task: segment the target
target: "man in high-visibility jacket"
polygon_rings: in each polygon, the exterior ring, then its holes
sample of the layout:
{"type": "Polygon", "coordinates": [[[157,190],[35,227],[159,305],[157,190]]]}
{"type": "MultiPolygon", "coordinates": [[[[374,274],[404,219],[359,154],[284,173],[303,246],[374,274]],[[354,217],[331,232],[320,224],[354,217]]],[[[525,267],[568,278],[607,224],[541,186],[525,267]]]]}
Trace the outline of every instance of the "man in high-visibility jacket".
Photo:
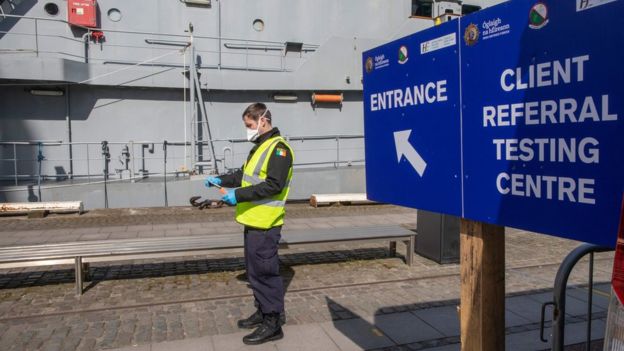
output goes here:
{"type": "Polygon", "coordinates": [[[281,230],[285,213],[285,205],[289,192],[292,175],[293,153],[285,139],[281,137],[278,129],[272,126],[272,115],[264,103],[253,103],[242,114],[247,131],[247,139],[255,144],[241,170],[217,177],[210,177],[205,180],[206,187],[215,184],[230,188],[236,187],[223,196],[223,201],[231,205],[236,205],[236,221],[244,225],[244,245],[247,276],[254,294],[257,311],[248,318],[238,321],[239,328],[256,329],[242,339],[245,344],[258,344],[283,338],[281,315],[284,311],[284,286],[279,271],[278,244],[281,237],[281,230]]]}

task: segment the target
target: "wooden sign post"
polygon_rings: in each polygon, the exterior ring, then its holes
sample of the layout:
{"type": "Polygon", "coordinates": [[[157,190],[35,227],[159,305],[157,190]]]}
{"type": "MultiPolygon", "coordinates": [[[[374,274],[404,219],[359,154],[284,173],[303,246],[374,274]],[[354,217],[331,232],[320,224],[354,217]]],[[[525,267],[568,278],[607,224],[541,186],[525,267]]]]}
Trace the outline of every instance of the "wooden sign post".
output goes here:
{"type": "Polygon", "coordinates": [[[460,311],[461,351],[501,351],[505,349],[505,254],[504,227],[465,219],[461,219],[460,240],[460,262],[461,292],[460,311]]]}

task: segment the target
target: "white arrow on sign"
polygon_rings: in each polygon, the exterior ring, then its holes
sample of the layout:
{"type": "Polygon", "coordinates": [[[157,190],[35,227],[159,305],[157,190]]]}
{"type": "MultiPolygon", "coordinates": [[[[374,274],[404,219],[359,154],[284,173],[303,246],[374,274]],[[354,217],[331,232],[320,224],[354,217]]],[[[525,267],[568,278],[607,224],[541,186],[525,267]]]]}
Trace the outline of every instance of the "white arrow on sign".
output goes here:
{"type": "Polygon", "coordinates": [[[426,162],[414,148],[408,140],[412,130],[406,130],[394,132],[394,137],[396,148],[398,162],[400,162],[403,155],[422,178],[424,173],[427,166],[426,162]]]}

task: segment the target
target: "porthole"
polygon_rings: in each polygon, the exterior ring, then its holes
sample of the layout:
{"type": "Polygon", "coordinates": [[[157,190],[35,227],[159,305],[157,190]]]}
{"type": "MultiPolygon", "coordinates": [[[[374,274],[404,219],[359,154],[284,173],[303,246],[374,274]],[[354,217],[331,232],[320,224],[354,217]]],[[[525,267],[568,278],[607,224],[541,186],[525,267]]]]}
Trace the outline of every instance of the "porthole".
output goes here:
{"type": "Polygon", "coordinates": [[[264,23],[261,19],[257,19],[253,21],[253,29],[258,32],[260,32],[264,30],[264,23]]]}
{"type": "Polygon", "coordinates": [[[108,12],[107,14],[109,19],[114,22],[117,22],[121,20],[122,16],[122,15],[119,9],[115,8],[111,8],[108,12]]]}
{"type": "Polygon", "coordinates": [[[57,5],[54,3],[48,3],[44,5],[44,9],[47,14],[51,16],[55,16],[58,15],[59,11],[58,5],[57,5]]]}

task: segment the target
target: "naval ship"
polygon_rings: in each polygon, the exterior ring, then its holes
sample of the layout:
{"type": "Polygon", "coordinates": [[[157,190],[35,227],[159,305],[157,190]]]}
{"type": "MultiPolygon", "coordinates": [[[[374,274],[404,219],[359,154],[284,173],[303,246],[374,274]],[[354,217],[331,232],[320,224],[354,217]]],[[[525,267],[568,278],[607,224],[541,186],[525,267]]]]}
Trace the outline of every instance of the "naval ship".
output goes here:
{"type": "Polygon", "coordinates": [[[220,174],[241,167],[250,148],[240,117],[249,102],[266,102],[276,125],[294,148],[295,162],[291,199],[305,199],[313,193],[365,193],[361,52],[502,1],[385,0],[0,0],[0,202],[83,201],[85,208],[171,206],[186,205],[191,195],[219,196],[203,186],[203,178],[209,174],[220,174]]]}

